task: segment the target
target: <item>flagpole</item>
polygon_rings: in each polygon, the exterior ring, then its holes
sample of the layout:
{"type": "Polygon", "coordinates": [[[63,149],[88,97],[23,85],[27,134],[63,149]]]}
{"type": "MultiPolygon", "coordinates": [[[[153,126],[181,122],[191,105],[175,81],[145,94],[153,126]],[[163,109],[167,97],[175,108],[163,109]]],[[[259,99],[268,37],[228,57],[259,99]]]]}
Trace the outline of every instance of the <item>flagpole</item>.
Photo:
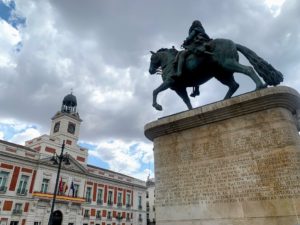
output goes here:
{"type": "Polygon", "coordinates": [[[48,225],[52,225],[53,214],[56,198],[57,194],[57,190],[59,178],[61,167],[62,162],[64,157],[63,153],[65,145],[65,140],[63,140],[63,143],[61,148],[61,152],[60,156],[57,157],[59,161],[58,168],[57,176],[56,179],[55,188],[54,190],[52,203],[51,210],[50,214],[49,219],[48,225]]]}

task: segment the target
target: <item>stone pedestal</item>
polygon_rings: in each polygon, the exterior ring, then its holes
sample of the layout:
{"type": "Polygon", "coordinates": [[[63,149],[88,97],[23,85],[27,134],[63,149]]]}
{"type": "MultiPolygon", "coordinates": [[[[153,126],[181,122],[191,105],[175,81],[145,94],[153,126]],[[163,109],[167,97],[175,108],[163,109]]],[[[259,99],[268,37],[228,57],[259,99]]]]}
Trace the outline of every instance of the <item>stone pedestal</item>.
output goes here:
{"type": "Polygon", "coordinates": [[[297,111],[300,107],[300,95],[291,88],[280,86],[253,92],[191,110],[166,117],[150,123],[145,126],[145,134],[154,144],[155,173],[156,181],[156,225],[300,225],[300,140],[297,127],[297,111]]]}

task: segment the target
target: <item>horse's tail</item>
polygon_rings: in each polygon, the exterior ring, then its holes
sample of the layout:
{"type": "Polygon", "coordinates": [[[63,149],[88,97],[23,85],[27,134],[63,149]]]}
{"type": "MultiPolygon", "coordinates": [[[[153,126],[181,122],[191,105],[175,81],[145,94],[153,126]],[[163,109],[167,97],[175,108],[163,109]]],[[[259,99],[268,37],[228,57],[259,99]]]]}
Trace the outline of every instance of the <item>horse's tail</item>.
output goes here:
{"type": "Polygon", "coordinates": [[[248,48],[239,44],[236,44],[237,48],[238,52],[239,51],[246,57],[257,72],[263,79],[268,85],[272,85],[275,86],[279,84],[279,83],[283,81],[283,76],[281,72],[277,70],[270,64],[266,61],[260,57],[254,52],[248,48]]]}

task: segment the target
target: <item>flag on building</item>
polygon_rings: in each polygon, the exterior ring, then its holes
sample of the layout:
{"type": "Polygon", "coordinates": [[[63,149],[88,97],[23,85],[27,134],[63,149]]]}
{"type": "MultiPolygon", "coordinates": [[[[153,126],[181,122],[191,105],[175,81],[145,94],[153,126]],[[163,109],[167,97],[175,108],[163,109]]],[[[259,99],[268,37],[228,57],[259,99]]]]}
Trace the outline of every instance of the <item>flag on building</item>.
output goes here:
{"type": "Polygon", "coordinates": [[[68,189],[68,186],[66,182],[64,182],[63,185],[63,193],[65,194],[68,189]]]}
{"type": "Polygon", "coordinates": [[[63,184],[62,177],[61,177],[59,185],[59,193],[63,193],[63,184]]]}

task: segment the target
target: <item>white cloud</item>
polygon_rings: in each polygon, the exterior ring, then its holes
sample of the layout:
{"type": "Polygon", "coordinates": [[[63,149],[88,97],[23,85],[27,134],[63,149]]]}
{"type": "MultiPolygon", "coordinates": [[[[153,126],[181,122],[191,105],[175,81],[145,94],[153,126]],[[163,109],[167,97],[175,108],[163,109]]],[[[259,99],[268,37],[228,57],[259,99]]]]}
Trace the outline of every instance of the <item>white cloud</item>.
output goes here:
{"type": "Polygon", "coordinates": [[[16,67],[16,63],[14,58],[14,54],[13,47],[21,41],[21,37],[19,31],[13,27],[5,21],[0,18],[0,68],[3,67],[16,67]]]}
{"type": "Polygon", "coordinates": [[[24,132],[16,133],[9,141],[11,142],[23,145],[25,144],[25,141],[30,140],[39,136],[40,136],[40,134],[38,130],[34,128],[29,128],[23,131],[24,132]]]}
{"type": "Polygon", "coordinates": [[[136,142],[132,141],[128,142],[125,142],[121,140],[114,140],[112,141],[105,141],[98,143],[96,149],[89,151],[90,156],[96,157],[102,160],[108,164],[110,169],[114,171],[124,173],[135,177],[141,172],[140,170],[143,164],[149,163],[153,163],[152,145],[141,142],[136,142]]]}
{"type": "Polygon", "coordinates": [[[0,131],[0,139],[3,140],[4,138],[4,132],[0,131]]]}
{"type": "Polygon", "coordinates": [[[285,0],[265,0],[265,4],[266,4],[273,15],[275,17],[276,17],[280,14],[282,5],[284,4],[285,0]]]}

